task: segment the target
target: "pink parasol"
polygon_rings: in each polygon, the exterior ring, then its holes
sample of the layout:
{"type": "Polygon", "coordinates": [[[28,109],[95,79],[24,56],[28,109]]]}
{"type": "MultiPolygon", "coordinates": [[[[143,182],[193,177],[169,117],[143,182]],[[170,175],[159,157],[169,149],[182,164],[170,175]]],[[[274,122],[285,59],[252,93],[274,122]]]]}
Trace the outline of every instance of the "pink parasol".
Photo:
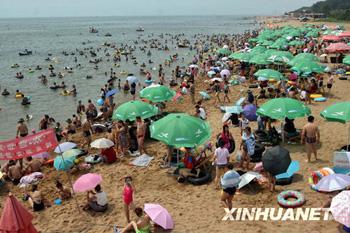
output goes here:
{"type": "Polygon", "coordinates": [[[348,31],[346,31],[341,33],[340,32],[339,37],[343,38],[350,37],[350,32],[348,31]]]}
{"type": "Polygon", "coordinates": [[[333,198],[331,203],[330,210],[335,220],[340,223],[346,226],[346,227],[350,227],[350,191],[343,191],[337,195],[333,198]]]}
{"type": "Polygon", "coordinates": [[[27,211],[18,201],[11,193],[8,198],[6,200],[5,204],[0,221],[0,232],[5,233],[37,233],[37,231],[33,225],[32,224],[33,215],[27,211]]]}
{"type": "Polygon", "coordinates": [[[340,41],[341,39],[341,38],[335,35],[326,35],[322,37],[322,40],[325,41],[340,41]]]}
{"type": "Polygon", "coordinates": [[[326,49],[327,52],[332,53],[336,53],[349,52],[350,50],[350,46],[344,43],[333,43],[329,45],[326,49]]]}
{"type": "Polygon", "coordinates": [[[99,184],[102,182],[102,178],[101,175],[93,173],[90,173],[83,175],[77,179],[75,183],[73,185],[73,190],[76,192],[85,192],[93,189],[99,184]]]}
{"type": "Polygon", "coordinates": [[[144,209],[145,213],[150,217],[153,222],[160,226],[164,229],[173,229],[174,227],[174,223],[168,211],[163,207],[158,204],[145,204],[144,209]]]}

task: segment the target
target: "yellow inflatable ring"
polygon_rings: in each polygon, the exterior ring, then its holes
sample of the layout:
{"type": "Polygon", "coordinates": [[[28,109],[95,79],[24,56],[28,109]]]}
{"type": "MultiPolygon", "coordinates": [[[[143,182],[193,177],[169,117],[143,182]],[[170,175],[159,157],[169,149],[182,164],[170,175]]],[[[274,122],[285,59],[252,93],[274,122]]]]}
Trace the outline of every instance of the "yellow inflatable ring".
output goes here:
{"type": "Polygon", "coordinates": [[[324,97],[320,94],[312,94],[311,93],[310,98],[315,99],[315,98],[319,98],[324,97]]]}

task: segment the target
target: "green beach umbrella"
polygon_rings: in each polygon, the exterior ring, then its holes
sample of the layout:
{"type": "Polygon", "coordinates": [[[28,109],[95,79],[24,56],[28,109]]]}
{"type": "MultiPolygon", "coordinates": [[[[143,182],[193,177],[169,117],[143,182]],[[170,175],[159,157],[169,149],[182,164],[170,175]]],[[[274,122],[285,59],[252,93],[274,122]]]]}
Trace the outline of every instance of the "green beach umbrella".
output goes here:
{"type": "Polygon", "coordinates": [[[337,122],[339,122],[345,124],[345,123],[350,121],[350,102],[342,102],[335,104],[328,107],[321,112],[320,115],[328,121],[337,122]]]}
{"type": "MultiPolygon", "coordinates": [[[[322,117],[328,121],[333,122],[338,122],[344,124],[345,124],[350,121],[350,102],[341,102],[330,106],[323,110],[320,114],[322,117]]],[[[348,141],[347,145],[349,145],[350,139],[350,129],[349,127],[348,134],[348,141]]],[[[349,146],[347,146],[347,150],[349,150],[349,146]]]]}
{"type": "Polygon", "coordinates": [[[253,55],[251,53],[235,52],[237,53],[232,53],[229,57],[230,59],[243,61],[244,62],[248,62],[253,55]]]}
{"type": "Polygon", "coordinates": [[[151,137],[160,141],[168,145],[173,146],[177,148],[184,147],[195,147],[204,143],[210,139],[211,135],[211,129],[208,122],[202,120],[196,117],[191,116],[183,113],[177,113],[175,114],[170,114],[163,118],[151,124],[150,129],[151,137]]]}
{"type": "Polygon", "coordinates": [[[252,54],[260,54],[264,53],[267,49],[265,47],[261,46],[257,46],[253,48],[250,50],[251,55],[252,54]]]}
{"type": "Polygon", "coordinates": [[[290,60],[288,57],[287,57],[281,54],[282,55],[273,55],[269,57],[268,58],[267,60],[273,63],[278,64],[286,64],[291,61],[290,60]]]}
{"type": "Polygon", "coordinates": [[[162,102],[167,101],[171,99],[175,96],[176,92],[166,86],[156,84],[158,85],[152,85],[141,90],[140,93],[140,97],[144,99],[146,99],[152,102],[162,102]]]}
{"type": "Polygon", "coordinates": [[[267,56],[264,54],[258,54],[260,55],[253,56],[249,61],[249,63],[259,65],[266,65],[271,64],[271,62],[267,60],[267,56]]]}
{"type": "Polygon", "coordinates": [[[316,56],[314,54],[308,53],[303,53],[296,55],[287,65],[294,66],[299,63],[316,62],[320,62],[320,59],[316,56]]]}
{"type": "Polygon", "coordinates": [[[288,45],[293,46],[301,46],[305,44],[305,42],[300,40],[294,40],[288,43],[290,44],[288,45]]]}
{"type": "Polygon", "coordinates": [[[350,65],[350,56],[346,56],[343,60],[342,62],[347,65],[350,65]]]}
{"type": "Polygon", "coordinates": [[[218,54],[227,56],[231,54],[232,53],[229,49],[225,48],[221,48],[216,51],[217,53],[218,54]]]}
{"type": "Polygon", "coordinates": [[[304,75],[308,75],[312,73],[321,73],[325,72],[326,67],[322,65],[315,62],[309,61],[303,61],[295,64],[291,69],[291,70],[296,72],[299,74],[304,75]]]}
{"type": "Polygon", "coordinates": [[[259,77],[261,77],[269,79],[279,80],[283,80],[285,79],[283,75],[284,74],[282,74],[278,71],[270,69],[262,69],[258,70],[255,74],[254,72],[254,76],[259,77]]]}
{"type": "Polygon", "coordinates": [[[79,149],[71,149],[69,150],[64,152],[62,155],[64,158],[69,157],[74,157],[74,158],[81,154],[83,152],[79,149]]]}
{"type": "Polygon", "coordinates": [[[119,106],[113,113],[112,119],[115,120],[120,120],[124,121],[128,119],[129,120],[133,121],[135,120],[137,116],[139,116],[144,119],[147,118],[154,116],[158,114],[158,108],[150,104],[140,101],[129,101],[119,106]]]}
{"type": "Polygon", "coordinates": [[[286,117],[290,119],[294,119],[299,117],[303,117],[309,115],[311,113],[310,109],[301,102],[297,100],[289,98],[277,98],[269,101],[264,104],[257,110],[257,114],[260,115],[267,116],[273,119],[284,120],[286,117]]]}

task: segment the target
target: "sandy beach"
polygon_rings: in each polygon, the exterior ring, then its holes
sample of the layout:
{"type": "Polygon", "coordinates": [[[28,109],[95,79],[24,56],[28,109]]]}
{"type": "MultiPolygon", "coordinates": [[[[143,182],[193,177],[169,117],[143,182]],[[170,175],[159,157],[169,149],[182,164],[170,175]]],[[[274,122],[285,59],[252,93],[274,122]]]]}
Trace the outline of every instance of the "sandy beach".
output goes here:
{"type": "MultiPolygon", "coordinates": [[[[163,162],[162,158],[167,152],[166,146],[162,142],[146,141],[146,150],[148,155],[155,156],[148,168],[140,168],[129,165],[132,158],[124,157],[120,162],[109,165],[97,165],[89,172],[100,173],[103,178],[102,187],[108,195],[109,203],[109,208],[106,213],[92,215],[80,209],[85,203],[85,194],[77,194],[74,199],[69,200],[58,206],[54,205],[44,211],[34,214],[34,224],[41,233],[57,233],[61,232],[70,233],[108,233],[113,231],[113,225],[125,226],[126,222],[123,211],[122,199],[123,177],[128,174],[134,178],[134,184],[136,188],[135,201],[136,206],[142,206],[146,203],[158,203],[165,207],[171,214],[175,223],[174,233],[221,232],[256,232],[260,233],[271,232],[325,232],[329,233],[342,232],[340,225],[334,221],[221,221],[225,214],[223,207],[220,201],[220,191],[216,190],[213,182],[206,185],[198,186],[187,184],[179,184],[173,175],[168,174],[167,170],[160,167],[163,162]]],[[[346,144],[348,130],[345,124],[326,122],[319,114],[324,108],[338,102],[350,100],[347,95],[350,86],[350,82],[336,79],[332,92],[333,96],[325,102],[318,103],[314,102],[309,106],[320,129],[321,137],[321,143],[319,147],[319,161],[306,164],[306,154],[303,145],[284,145],[291,153],[291,158],[300,162],[300,171],[294,176],[293,183],[287,186],[276,186],[276,191],[271,193],[266,185],[252,185],[251,189],[246,187],[234,196],[233,203],[234,208],[250,208],[255,207],[278,208],[277,195],[285,189],[301,191],[305,196],[306,202],[303,208],[310,207],[320,208],[327,199],[327,194],[315,192],[309,188],[308,179],[311,171],[326,167],[332,167],[333,152],[346,144]]],[[[69,184],[67,174],[54,169],[45,167],[43,172],[46,178],[40,183],[40,188],[47,199],[51,202],[57,197],[53,194],[55,190],[54,182],[57,177],[65,184],[69,184]]],[[[218,107],[214,106],[213,99],[202,102],[208,113],[208,120],[213,131],[211,141],[215,143],[215,137],[222,129],[222,118],[223,114],[218,107]]],[[[191,103],[190,96],[185,96],[183,102],[168,102],[165,111],[170,112],[185,112],[191,115],[195,115],[195,108],[191,103]]],[[[0,190],[0,203],[3,203],[9,188],[19,200],[22,196],[24,190],[9,184],[0,190]]],[[[243,86],[233,86],[231,90],[231,103],[237,101],[246,90],[243,86]]],[[[196,81],[196,99],[200,98],[199,92],[207,89],[206,77],[199,77],[196,81]]],[[[231,155],[231,159],[234,163],[240,136],[240,129],[231,127],[230,131],[236,140],[236,151],[231,155]]],[[[297,118],[294,123],[299,130],[306,122],[306,118],[297,118]]],[[[281,25],[301,25],[300,21],[291,21],[277,23],[281,25]]],[[[76,142],[80,143],[82,139],[79,134],[72,139],[76,142]]],[[[71,176],[73,182],[82,174],[78,173],[71,176]]],[[[92,139],[101,138],[105,134],[94,134],[92,139]]],[[[250,125],[256,130],[256,122],[250,125]]],[[[346,29],[350,29],[350,24],[345,24],[346,29]]],[[[275,126],[280,127],[280,123],[276,121],[275,126]]],[[[133,213],[130,218],[136,218],[133,213]]],[[[336,23],[327,23],[328,26],[336,23]]]]}

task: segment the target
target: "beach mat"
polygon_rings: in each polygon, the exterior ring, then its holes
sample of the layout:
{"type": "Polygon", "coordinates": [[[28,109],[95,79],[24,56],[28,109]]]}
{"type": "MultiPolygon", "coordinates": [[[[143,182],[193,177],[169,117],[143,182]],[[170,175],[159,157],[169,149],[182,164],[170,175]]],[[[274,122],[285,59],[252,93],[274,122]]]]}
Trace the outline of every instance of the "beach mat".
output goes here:
{"type": "Polygon", "coordinates": [[[142,155],[138,157],[131,162],[132,165],[143,167],[147,167],[150,163],[152,159],[153,160],[154,157],[149,156],[146,154],[142,154],[142,155]]]}

